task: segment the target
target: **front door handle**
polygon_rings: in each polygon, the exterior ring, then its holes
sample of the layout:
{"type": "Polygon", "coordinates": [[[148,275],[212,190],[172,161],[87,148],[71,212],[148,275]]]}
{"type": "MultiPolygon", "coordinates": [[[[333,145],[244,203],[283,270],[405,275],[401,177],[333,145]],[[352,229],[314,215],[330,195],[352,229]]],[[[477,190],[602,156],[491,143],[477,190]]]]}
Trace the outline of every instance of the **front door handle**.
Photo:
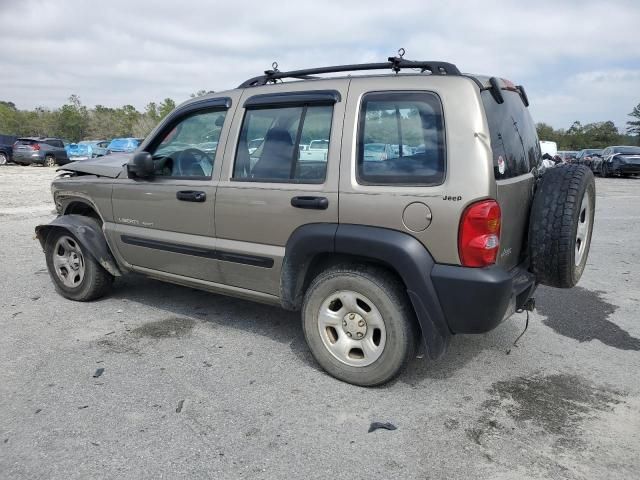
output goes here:
{"type": "Polygon", "coordinates": [[[313,209],[324,210],[328,208],[329,202],[326,197],[306,196],[296,196],[291,199],[291,205],[296,208],[313,209]]]}
{"type": "Polygon", "coordinates": [[[189,191],[178,191],[176,194],[176,198],[181,201],[198,202],[204,202],[206,199],[206,193],[201,191],[193,191],[187,190],[189,191]]]}

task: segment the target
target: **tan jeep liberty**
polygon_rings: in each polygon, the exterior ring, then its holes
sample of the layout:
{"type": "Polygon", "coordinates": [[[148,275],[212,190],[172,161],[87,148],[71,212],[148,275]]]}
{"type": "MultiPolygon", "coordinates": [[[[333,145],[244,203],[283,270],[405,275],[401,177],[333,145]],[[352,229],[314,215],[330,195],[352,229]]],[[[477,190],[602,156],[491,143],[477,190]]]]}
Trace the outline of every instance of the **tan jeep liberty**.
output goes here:
{"type": "Polygon", "coordinates": [[[317,362],[334,377],[360,386],[379,385],[395,377],[420,347],[433,359],[443,356],[452,334],[488,332],[517,311],[534,308],[532,295],[538,283],[566,288],[576,285],[587,261],[595,206],[593,174],[580,164],[539,171],[540,148],[524,88],[500,78],[463,74],[451,63],[406,60],[400,56],[381,63],[327,67],[287,72],[272,69],[231,90],[185,101],[158,125],[133,155],[116,155],[67,165],[51,186],[59,218],[36,229],[53,283],[61,296],[83,302],[105,295],[116,277],[130,271],[182,285],[300,310],[305,337],[317,362]],[[385,74],[326,78],[324,74],[388,69],[385,74]]]}

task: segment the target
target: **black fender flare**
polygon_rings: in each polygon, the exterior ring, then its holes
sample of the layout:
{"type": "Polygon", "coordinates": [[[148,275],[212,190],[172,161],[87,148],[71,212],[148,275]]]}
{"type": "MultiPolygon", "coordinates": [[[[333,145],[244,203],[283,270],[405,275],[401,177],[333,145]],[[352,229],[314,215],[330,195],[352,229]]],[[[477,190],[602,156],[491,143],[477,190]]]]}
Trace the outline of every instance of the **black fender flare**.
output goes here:
{"type": "Polygon", "coordinates": [[[48,224],[39,225],[35,227],[35,234],[41,245],[44,250],[48,236],[54,229],[63,229],[69,231],[81,244],[92,257],[106,270],[111,274],[115,276],[121,276],[122,274],[110,250],[103,232],[100,227],[97,221],[89,217],[81,215],[70,214],[60,216],[48,224]]]}
{"type": "Polygon", "coordinates": [[[403,232],[384,228],[346,224],[309,224],[296,229],[286,244],[281,277],[281,302],[283,307],[289,309],[299,309],[302,302],[304,281],[313,258],[319,254],[331,253],[371,259],[388,267],[397,273],[403,282],[421,328],[424,343],[430,358],[435,359],[440,358],[446,351],[451,335],[436,292],[431,280],[431,272],[435,263],[429,252],[417,239],[403,232]]]}

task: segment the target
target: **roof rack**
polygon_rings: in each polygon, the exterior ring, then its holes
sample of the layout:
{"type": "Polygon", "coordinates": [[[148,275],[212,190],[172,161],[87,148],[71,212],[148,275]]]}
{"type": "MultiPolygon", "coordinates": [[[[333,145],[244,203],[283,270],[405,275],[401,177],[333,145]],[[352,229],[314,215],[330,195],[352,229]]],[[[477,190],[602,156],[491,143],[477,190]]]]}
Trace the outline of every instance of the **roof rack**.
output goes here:
{"type": "Polygon", "coordinates": [[[268,83],[274,83],[285,78],[304,79],[316,79],[314,75],[332,73],[356,71],[379,70],[385,70],[390,69],[398,74],[402,69],[419,69],[421,73],[428,71],[433,75],[461,75],[460,71],[454,64],[445,62],[435,61],[415,61],[402,59],[405,50],[400,48],[398,57],[388,57],[388,62],[342,65],[332,66],[298,70],[283,72],[279,71],[277,63],[273,63],[272,70],[266,70],[263,75],[251,78],[242,83],[238,88],[245,88],[265,85],[268,83]]]}

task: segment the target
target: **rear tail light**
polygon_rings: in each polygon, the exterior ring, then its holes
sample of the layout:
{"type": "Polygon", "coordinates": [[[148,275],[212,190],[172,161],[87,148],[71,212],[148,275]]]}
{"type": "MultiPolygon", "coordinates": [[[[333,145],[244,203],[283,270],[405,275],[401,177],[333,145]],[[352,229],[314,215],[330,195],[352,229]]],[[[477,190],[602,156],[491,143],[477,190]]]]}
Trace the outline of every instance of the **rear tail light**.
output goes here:
{"type": "Polygon", "coordinates": [[[32,150],[37,151],[38,151],[42,148],[41,147],[38,143],[36,143],[31,146],[32,150]]]}
{"type": "Polygon", "coordinates": [[[470,205],[464,212],[460,223],[459,236],[459,255],[463,266],[472,267],[482,267],[495,264],[499,248],[501,225],[501,211],[498,203],[494,200],[485,200],[470,205]]]}

